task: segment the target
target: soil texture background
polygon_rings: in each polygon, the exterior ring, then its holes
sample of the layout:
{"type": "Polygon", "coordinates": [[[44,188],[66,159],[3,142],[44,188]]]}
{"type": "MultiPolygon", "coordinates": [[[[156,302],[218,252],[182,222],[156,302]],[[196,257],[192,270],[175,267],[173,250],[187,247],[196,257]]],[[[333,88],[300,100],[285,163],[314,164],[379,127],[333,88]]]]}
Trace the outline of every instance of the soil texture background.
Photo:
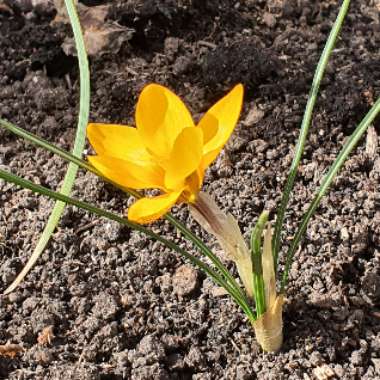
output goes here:
{"type": "MultiPolygon", "coordinates": [[[[161,246],[142,235],[69,206],[48,248],[21,286],[9,296],[0,296],[0,343],[20,344],[25,350],[14,358],[0,357],[0,377],[6,379],[102,380],[183,379],[380,379],[380,163],[379,146],[380,123],[379,119],[351,156],[315,215],[291,270],[284,315],[284,346],[278,354],[262,354],[243,312],[204,275],[161,246]],[[53,332],[50,341],[42,339],[44,330],[53,332]]],[[[225,150],[207,173],[204,188],[213,195],[220,206],[238,219],[246,238],[263,208],[274,216],[286,178],[316,65],[341,3],[331,0],[246,0],[129,0],[108,2],[86,0],[85,6],[109,5],[106,22],[121,28],[122,42],[90,57],[92,88],[91,121],[133,124],[136,98],[146,83],[155,82],[169,86],[185,101],[197,119],[238,81],[245,85],[245,102],[241,120],[225,150]]],[[[52,23],[56,13],[51,1],[13,0],[0,3],[0,116],[66,149],[71,149],[75,133],[78,104],[78,68],[75,56],[65,54],[61,45],[71,34],[70,26],[52,23]]],[[[380,94],[380,3],[376,0],[353,1],[324,80],[285,225],[283,254],[321,179],[351,132],[380,94]]],[[[0,289],[9,285],[31,255],[54,202],[0,181],[0,289]]],[[[55,190],[61,183],[68,164],[0,129],[0,167],[55,190]]],[[[132,201],[91,174],[79,171],[73,196],[121,214],[132,201]]],[[[218,251],[217,243],[193,222],[185,205],[172,211],[218,251]]],[[[153,227],[195,253],[194,249],[166,222],[158,222],[153,227]]]]}

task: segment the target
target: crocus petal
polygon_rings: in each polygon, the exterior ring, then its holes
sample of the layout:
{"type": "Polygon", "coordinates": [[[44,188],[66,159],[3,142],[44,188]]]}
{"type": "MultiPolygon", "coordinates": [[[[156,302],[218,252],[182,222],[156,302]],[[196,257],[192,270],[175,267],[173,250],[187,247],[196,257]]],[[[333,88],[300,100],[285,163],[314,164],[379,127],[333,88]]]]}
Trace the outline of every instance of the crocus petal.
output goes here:
{"type": "Polygon", "coordinates": [[[90,123],[87,127],[87,136],[92,146],[98,155],[104,155],[132,161],[136,163],[143,161],[150,161],[152,156],[148,153],[136,128],[122,125],[90,123]]]}
{"type": "Polygon", "coordinates": [[[176,192],[172,192],[154,197],[150,198],[142,198],[138,200],[129,208],[128,213],[128,219],[137,223],[144,224],[152,222],[158,219],[168,212],[172,206],[176,203],[181,194],[182,190],[176,192]]]}
{"type": "Polygon", "coordinates": [[[163,158],[168,158],[174,143],[177,137],[184,128],[195,126],[189,111],[180,98],[168,89],[160,85],[154,84],[150,84],[143,89],[138,101],[136,111],[136,121],[137,129],[144,143],[148,150],[157,156],[163,158]]]}
{"type": "Polygon", "coordinates": [[[182,130],[175,141],[169,158],[166,162],[162,164],[165,170],[165,186],[170,189],[175,189],[183,184],[184,179],[198,168],[202,158],[203,138],[203,131],[199,128],[190,127],[182,130]]]}
{"type": "Polygon", "coordinates": [[[202,163],[202,167],[207,167],[214,160],[228,140],[236,125],[241,111],[243,98],[243,86],[238,84],[224,97],[208,110],[201,120],[198,125],[203,131],[205,138],[203,150],[204,157],[202,163]]]}
{"type": "Polygon", "coordinates": [[[107,178],[123,187],[127,187],[135,189],[156,188],[164,189],[164,172],[159,165],[147,163],[143,165],[136,164],[132,162],[104,155],[88,156],[89,162],[106,178],[107,178]]]}
{"type": "Polygon", "coordinates": [[[202,185],[204,177],[205,172],[201,167],[197,167],[199,168],[191,174],[191,175],[186,178],[186,182],[187,190],[193,195],[192,199],[196,199],[197,194],[199,191],[202,185]]]}

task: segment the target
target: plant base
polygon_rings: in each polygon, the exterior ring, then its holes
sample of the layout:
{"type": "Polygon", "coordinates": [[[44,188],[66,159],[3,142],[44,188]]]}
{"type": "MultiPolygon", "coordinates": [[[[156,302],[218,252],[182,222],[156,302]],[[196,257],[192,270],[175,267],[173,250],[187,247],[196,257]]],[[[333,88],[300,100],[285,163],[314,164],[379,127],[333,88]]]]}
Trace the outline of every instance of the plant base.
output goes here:
{"type": "Polygon", "coordinates": [[[275,300],[270,310],[267,311],[256,320],[253,324],[254,329],[256,336],[258,342],[264,351],[269,352],[276,352],[281,348],[283,340],[283,333],[282,310],[284,300],[283,295],[279,295],[275,300]]]}

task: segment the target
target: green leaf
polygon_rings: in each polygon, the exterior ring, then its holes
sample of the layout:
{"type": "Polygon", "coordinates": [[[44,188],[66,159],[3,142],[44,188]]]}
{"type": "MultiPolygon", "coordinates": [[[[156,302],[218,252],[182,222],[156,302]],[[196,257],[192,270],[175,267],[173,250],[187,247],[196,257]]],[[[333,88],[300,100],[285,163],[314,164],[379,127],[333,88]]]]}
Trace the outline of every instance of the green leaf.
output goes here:
{"type": "MultiPolygon", "coordinates": [[[[139,199],[142,195],[138,192],[132,189],[122,188],[117,184],[104,177],[88,162],[79,158],[39,137],[0,118],[0,126],[22,138],[59,156],[65,160],[73,163],[77,165],[81,168],[89,171],[104,179],[106,181],[119,188],[125,192],[139,199]]],[[[182,233],[185,238],[193,243],[205,256],[209,258],[236,291],[240,294],[240,298],[249,305],[249,303],[246,296],[231,274],[216,255],[206,246],[204,242],[195,235],[183,224],[176,219],[169,213],[164,217],[182,233]]]]}
{"type": "Polygon", "coordinates": [[[262,266],[261,262],[262,248],[262,235],[266,224],[268,220],[269,214],[267,211],[263,211],[260,215],[254,228],[251,234],[251,250],[253,265],[253,269],[254,273],[258,275],[262,274],[262,266]]]}
{"type": "Polygon", "coordinates": [[[348,156],[358,143],[364,133],[380,112],[380,97],[366,115],[345,144],[333,164],[324,178],[312,202],[303,217],[300,225],[295,235],[291,245],[287,253],[286,261],[283,275],[281,283],[281,291],[283,294],[287,282],[289,269],[293,258],[296,251],[303,236],[306,231],[308,223],[315,212],[320,202],[321,198],[325,195],[336,175],[343,165],[348,156]]]}
{"type": "MultiPolygon", "coordinates": [[[[73,0],[65,0],[66,6],[72,27],[78,55],[80,74],[80,104],[77,130],[73,150],[73,155],[80,157],[85,146],[86,128],[88,122],[90,102],[90,80],[87,56],[83,36],[73,0]]],[[[59,221],[64,209],[65,204],[61,201],[57,201],[54,207],[43,232],[37,244],[33,253],[24,268],[10,286],[5,290],[5,294],[12,292],[20,283],[34,265],[42,253],[49,241],[59,221]]],[[[77,164],[70,163],[63,182],[60,192],[65,195],[70,194],[73,186],[78,169],[77,164]]]]}
{"type": "Polygon", "coordinates": [[[80,208],[100,216],[114,221],[143,233],[152,238],[162,243],[169,248],[175,251],[205,272],[210,277],[220,286],[222,286],[242,309],[252,323],[255,319],[255,318],[248,304],[243,302],[236,291],[220,274],[197,258],[181,248],[176,244],[160,236],[144,226],[131,222],[126,219],[121,217],[116,214],[109,212],[87,203],[73,198],[33,183],[9,172],[0,169],[0,178],[37,193],[47,196],[51,198],[80,208]]]}
{"type": "Polygon", "coordinates": [[[19,127],[5,120],[0,118],[0,126],[6,129],[10,132],[28,141],[37,146],[47,150],[52,153],[57,155],[66,161],[72,163],[81,168],[91,172],[101,177],[101,173],[98,172],[89,162],[84,160],[57,146],[56,146],[44,139],[35,135],[34,134],[19,127]]]}
{"type": "Polygon", "coordinates": [[[350,1],[348,0],[344,0],[332,29],[329,36],[317,66],[314,76],[303,118],[294,156],[279,208],[277,213],[277,217],[275,225],[275,230],[273,238],[273,252],[276,272],[277,270],[278,256],[280,248],[282,227],[284,222],[285,213],[297,173],[299,164],[304,150],[304,147],[312,117],[312,113],[316,102],[321,82],[331,54],[334,48],[338,36],[349,7],[350,1]]]}
{"type": "Polygon", "coordinates": [[[268,220],[269,215],[267,211],[263,211],[260,215],[256,224],[251,234],[251,256],[253,272],[253,282],[254,296],[256,305],[257,317],[258,319],[265,311],[265,289],[263,276],[262,259],[262,237],[263,231],[268,220]]]}

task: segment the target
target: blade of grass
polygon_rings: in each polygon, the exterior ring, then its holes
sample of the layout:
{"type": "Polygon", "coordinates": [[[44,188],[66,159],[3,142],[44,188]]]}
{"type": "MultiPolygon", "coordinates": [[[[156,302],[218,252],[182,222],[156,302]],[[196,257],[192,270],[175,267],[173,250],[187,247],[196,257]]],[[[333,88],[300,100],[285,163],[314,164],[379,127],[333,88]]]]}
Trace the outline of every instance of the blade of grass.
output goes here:
{"type": "Polygon", "coordinates": [[[329,36],[317,66],[314,76],[305,111],[301,125],[300,132],[295,150],[295,154],[293,159],[281,201],[278,211],[273,239],[273,249],[275,269],[277,273],[278,258],[281,240],[281,233],[284,221],[285,213],[291,192],[293,188],[299,165],[304,149],[304,147],[312,117],[313,110],[316,102],[321,82],[330,57],[335,45],[345,17],[349,8],[350,0],[344,0],[342,4],[335,22],[329,36]]]}
{"type": "MultiPolygon", "coordinates": [[[[84,148],[86,131],[86,127],[88,123],[90,100],[90,80],[87,55],[79,20],[73,0],[65,0],[65,3],[69,17],[71,23],[78,55],[78,60],[80,72],[80,101],[78,123],[76,135],[73,150],[73,155],[80,157],[84,148]]],[[[10,286],[5,290],[4,294],[10,293],[17,287],[32,268],[40,256],[47,245],[62,215],[65,205],[62,201],[57,201],[48,220],[44,230],[36,246],[34,251],[25,266],[10,286]]],[[[70,162],[60,192],[66,195],[70,194],[73,186],[78,169],[76,164],[70,162]]]]}
{"type": "MultiPolygon", "coordinates": [[[[117,184],[104,177],[88,162],[79,158],[39,137],[0,118],[0,126],[22,138],[59,156],[65,160],[73,163],[84,169],[89,171],[102,178],[106,181],[137,198],[143,197],[140,193],[131,189],[122,188],[117,184]]],[[[187,240],[191,241],[205,256],[209,258],[212,262],[224,276],[227,280],[241,295],[246,301],[248,303],[247,297],[231,274],[216,255],[195,235],[184,225],[170,214],[166,214],[165,218],[181,232],[187,240]]]]}
{"type": "Polygon", "coordinates": [[[265,290],[263,277],[262,258],[262,236],[265,225],[267,223],[269,215],[267,211],[263,211],[260,215],[256,224],[251,234],[251,256],[253,271],[253,285],[255,300],[257,316],[258,319],[265,311],[265,290]]]}
{"type": "Polygon", "coordinates": [[[281,283],[281,291],[283,294],[287,282],[289,269],[294,255],[303,236],[306,231],[307,226],[310,220],[319,204],[321,199],[326,193],[329,187],[336,175],[343,165],[348,156],[355,147],[367,129],[371,124],[379,113],[380,111],[380,97],[366,115],[345,144],[333,164],[324,178],[313,200],[308,209],[302,218],[300,226],[297,231],[287,254],[286,261],[281,283]]]}
{"type": "Polygon", "coordinates": [[[74,164],[81,168],[91,172],[98,176],[102,176],[89,162],[82,159],[59,147],[54,145],[46,140],[9,122],[5,120],[0,118],[0,126],[6,129],[10,132],[41,148],[45,149],[50,152],[57,155],[66,161],[74,164]]]}
{"type": "Polygon", "coordinates": [[[247,304],[249,303],[248,299],[245,293],[237,283],[235,279],[224,265],[220,260],[205,244],[205,243],[194,234],[183,224],[175,218],[169,213],[165,215],[165,219],[166,219],[180,231],[186,239],[192,242],[205,256],[209,258],[212,263],[216,266],[230,284],[239,292],[240,296],[244,299],[247,304]]]}
{"type": "Polygon", "coordinates": [[[242,309],[252,323],[255,319],[255,316],[249,306],[240,298],[235,289],[230,286],[222,276],[206,264],[180,247],[176,244],[164,238],[145,227],[141,225],[131,222],[126,219],[121,217],[116,214],[109,212],[87,203],[73,198],[33,183],[9,172],[0,169],[0,178],[8,182],[10,182],[39,194],[44,195],[56,200],[78,207],[102,217],[112,220],[143,233],[152,238],[160,242],[169,248],[175,251],[198,267],[214,280],[217,284],[225,289],[242,309]]]}

